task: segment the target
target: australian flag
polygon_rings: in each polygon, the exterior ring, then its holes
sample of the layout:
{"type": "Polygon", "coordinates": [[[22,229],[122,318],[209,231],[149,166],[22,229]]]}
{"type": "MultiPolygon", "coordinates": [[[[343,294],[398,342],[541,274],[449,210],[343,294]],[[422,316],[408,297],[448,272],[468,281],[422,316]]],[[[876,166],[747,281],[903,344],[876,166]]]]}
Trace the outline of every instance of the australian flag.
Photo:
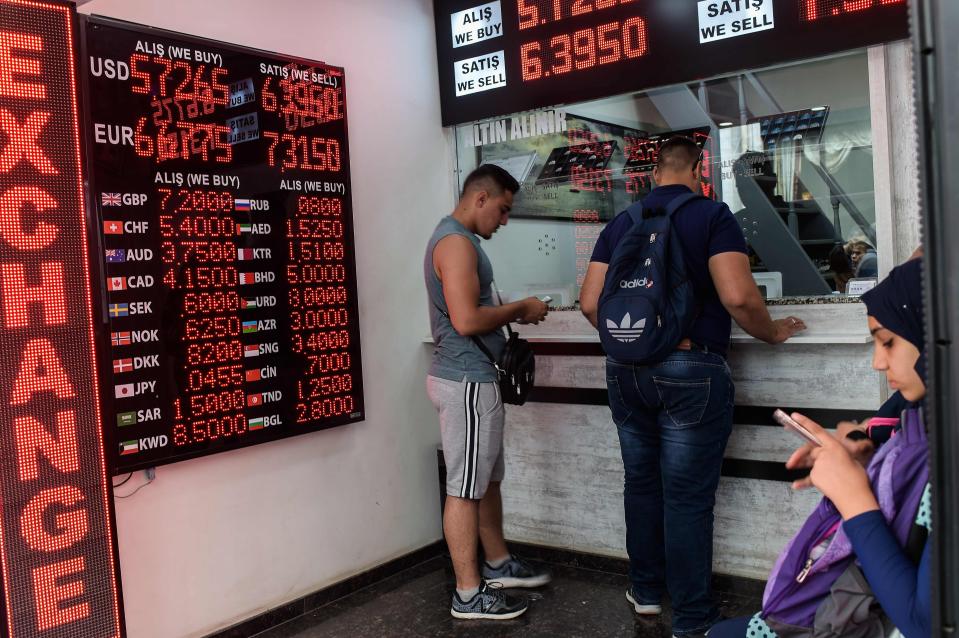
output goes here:
{"type": "Polygon", "coordinates": [[[106,263],[116,263],[125,262],[126,254],[126,250],[121,248],[116,249],[106,249],[106,263]]]}

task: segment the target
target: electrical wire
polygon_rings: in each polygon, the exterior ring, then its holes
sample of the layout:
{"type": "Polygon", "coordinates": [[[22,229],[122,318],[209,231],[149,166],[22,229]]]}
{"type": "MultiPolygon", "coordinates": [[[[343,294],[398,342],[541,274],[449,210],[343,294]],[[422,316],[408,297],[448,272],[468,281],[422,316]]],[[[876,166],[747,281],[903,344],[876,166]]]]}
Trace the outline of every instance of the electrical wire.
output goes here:
{"type": "Polygon", "coordinates": [[[125,479],[123,479],[120,483],[111,485],[114,489],[122,486],[131,480],[132,476],[133,476],[133,472],[130,472],[125,479]]]}
{"type": "Polygon", "coordinates": [[[116,495],[115,498],[126,499],[124,498],[129,498],[133,496],[142,489],[147,486],[154,482],[155,478],[149,480],[145,483],[136,488],[134,491],[129,494],[125,495],[116,495]]]}

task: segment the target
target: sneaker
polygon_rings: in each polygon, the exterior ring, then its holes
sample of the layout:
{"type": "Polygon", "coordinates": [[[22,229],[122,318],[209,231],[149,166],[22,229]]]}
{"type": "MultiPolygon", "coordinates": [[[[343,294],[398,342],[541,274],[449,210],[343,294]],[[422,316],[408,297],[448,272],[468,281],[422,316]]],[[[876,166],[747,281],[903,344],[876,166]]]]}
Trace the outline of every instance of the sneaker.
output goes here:
{"type": "Polygon", "coordinates": [[[470,600],[464,602],[460,598],[458,593],[454,592],[451,609],[451,615],[456,618],[463,619],[475,619],[504,620],[516,618],[528,610],[528,601],[524,598],[518,598],[507,595],[497,583],[489,583],[483,582],[478,591],[470,600]]]}
{"type": "Polygon", "coordinates": [[[498,583],[504,588],[531,588],[543,586],[550,582],[551,578],[550,573],[543,571],[536,571],[531,565],[513,555],[506,563],[495,569],[485,562],[482,569],[482,576],[485,581],[498,583]]]}
{"type": "Polygon", "coordinates": [[[633,595],[631,588],[626,591],[626,599],[633,604],[636,613],[642,615],[656,615],[661,614],[662,608],[660,604],[645,604],[637,602],[633,595]]]}

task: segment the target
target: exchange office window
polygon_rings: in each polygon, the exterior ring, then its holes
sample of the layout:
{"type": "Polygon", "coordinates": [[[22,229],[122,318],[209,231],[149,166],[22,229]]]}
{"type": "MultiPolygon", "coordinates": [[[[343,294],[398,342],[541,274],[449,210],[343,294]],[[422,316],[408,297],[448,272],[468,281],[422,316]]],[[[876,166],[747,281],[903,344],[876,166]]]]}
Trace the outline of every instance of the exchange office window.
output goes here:
{"type": "Polygon", "coordinates": [[[560,307],[574,308],[593,247],[605,223],[656,186],[651,178],[659,143],[676,134],[689,136],[704,148],[703,195],[726,202],[745,231],[754,276],[767,297],[837,295],[859,290],[877,275],[875,204],[867,57],[864,50],[836,57],[769,69],[468,124],[457,127],[457,153],[460,182],[480,163],[498,163],[521,182],[508,229],[484,245],[493,262],[504,301],[548,293],[560,307]]]}

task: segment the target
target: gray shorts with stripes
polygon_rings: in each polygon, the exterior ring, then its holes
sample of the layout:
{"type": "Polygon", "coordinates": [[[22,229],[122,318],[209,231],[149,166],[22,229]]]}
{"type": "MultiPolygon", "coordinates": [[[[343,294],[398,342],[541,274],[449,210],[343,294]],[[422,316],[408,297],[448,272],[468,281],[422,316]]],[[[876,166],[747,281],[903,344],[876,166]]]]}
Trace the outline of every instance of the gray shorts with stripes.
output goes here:
{"type": "Polygon", "coordinates": [[[469,499],[482,499],[491,481],[502,481],[504,475],[503,438],[505,413],[497,383],[459,382],[427,376],[427,390],[430,398],[439,413],[443,449],[446,468],[446,493],[451,496],[469,499]]]}

